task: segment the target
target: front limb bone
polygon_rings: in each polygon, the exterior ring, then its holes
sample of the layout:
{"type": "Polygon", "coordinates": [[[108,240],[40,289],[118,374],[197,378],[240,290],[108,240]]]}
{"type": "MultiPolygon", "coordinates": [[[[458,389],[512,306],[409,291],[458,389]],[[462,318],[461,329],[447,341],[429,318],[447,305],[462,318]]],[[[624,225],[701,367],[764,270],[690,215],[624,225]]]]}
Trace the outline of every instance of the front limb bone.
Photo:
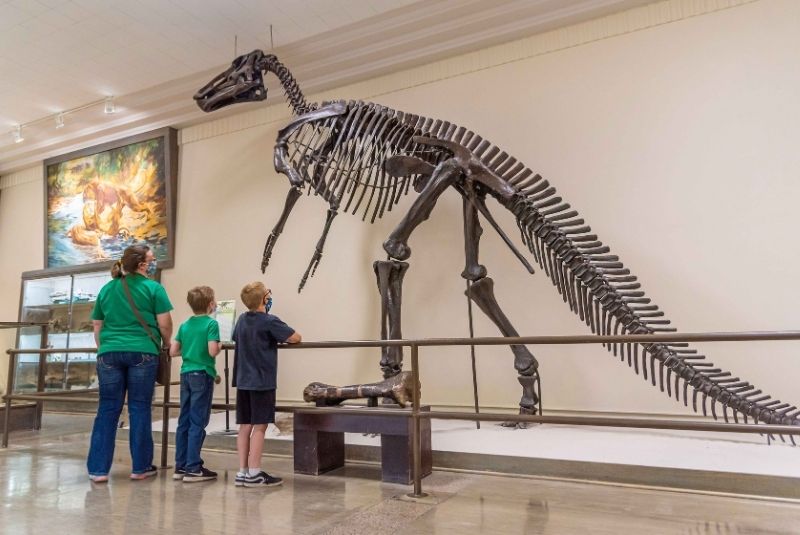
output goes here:
{"type": "Polygon", "coordinates": [[[278,221],[268,237],[264,250],[262,258],[261,268],[262,274],[268,265],[275,245],[278,238],[282,232],[291,210],[302,193],[301,188],[292,186],[288,192],[283,211],[278,221]]]}
{"type": "Polygon", "coordinates": [[[336,208],[332,206],[328,211],[325,224],[322,235],[318,241],[311,259],[298,287],[298,293],[300,293],[304,287],[309,277],[313,277],[318,265],[321,260],[326,239],[332,223],[333,219],[338,213],[336,208]]]}

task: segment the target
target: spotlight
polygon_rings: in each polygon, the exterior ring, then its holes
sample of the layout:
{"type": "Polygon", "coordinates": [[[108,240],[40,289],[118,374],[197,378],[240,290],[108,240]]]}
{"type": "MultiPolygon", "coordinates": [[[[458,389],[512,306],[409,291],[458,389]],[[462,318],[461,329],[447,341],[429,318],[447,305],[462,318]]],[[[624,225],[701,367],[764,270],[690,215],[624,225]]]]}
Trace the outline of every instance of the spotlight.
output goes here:
{"type": "Polygon", "coordinates": [[[13,137],[15,143],[19,143],[23,141],[24,141],[24,137],[22,135],[22,129],[21,125],[17,125],[15,129],[14,129],[12,133],[13,137]]]}
{"type": "Polygon", "coordinates": [[[55,127],[58,129],[63,128],[65,123],[64,122],[64,114],[63,112],[58,114],[55,118],[55,127]]]}
{"type": "Polygon", "coordinates": [[[109,96],[105,98],[104,114],[111,114],[115,113],[116,109],[115,108],[114,98],[113,96],[109,96]]]}

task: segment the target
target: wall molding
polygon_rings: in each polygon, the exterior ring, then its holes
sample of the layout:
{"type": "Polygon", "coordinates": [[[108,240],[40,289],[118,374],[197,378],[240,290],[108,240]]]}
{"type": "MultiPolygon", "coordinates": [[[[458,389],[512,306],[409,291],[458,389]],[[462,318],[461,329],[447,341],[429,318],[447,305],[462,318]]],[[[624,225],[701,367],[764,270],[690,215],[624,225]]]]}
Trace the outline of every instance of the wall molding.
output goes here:
{"type": "Polygon", "coordinates": [[[43,175],[42,164],[41,164],[5,175],[0,176],[0,190],[2,190],[28,183],[40,181],[43,179],[43,175]]]}
{"type": "MultiPolygon", "coordinates": [[[[318,102],[340,98],[367,100],[407,89],[496,67],[652,28],[757,2],[762,0],[665,0],[632,9],[482,49],[366,80],[306,95],[309,100],[318,102]]],[[[280,102],[253,110],[183,128],[178,143],[187,144],[288,119],[291,114],[284,103],[280,102]]]]}

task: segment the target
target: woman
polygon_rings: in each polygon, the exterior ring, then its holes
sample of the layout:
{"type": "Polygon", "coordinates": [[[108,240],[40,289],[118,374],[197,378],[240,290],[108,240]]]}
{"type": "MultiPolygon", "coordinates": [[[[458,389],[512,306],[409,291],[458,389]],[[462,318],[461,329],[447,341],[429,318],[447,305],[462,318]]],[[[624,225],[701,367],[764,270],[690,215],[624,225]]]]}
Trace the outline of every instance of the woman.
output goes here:
{"type": "Polygon", "coordinates": [[[159,338],[164,345],[168,345],[172,334],[171,304],[163,287],[146,276],[155,274],[156,262],[153,253],[147,245],[137,245],[126,248],[121,259],[114,264],[111,271],[112,279],[100,290],[92,315],[97,352],[97,367],[99,383],[99,405],[93,428],[87,464],[90,479],[95,482],[106,482],[112,464],[117,426],[127,391],[130,426],[129,442],[132,460],[131,479],[140,480],[155,475],[157,470],[153,463],[153,447],[151,415],[151,406],[157,370],[159,348],[137,319],[125,290],[124,282],[128,287],[135,305],[154,337],[159,338]]]}

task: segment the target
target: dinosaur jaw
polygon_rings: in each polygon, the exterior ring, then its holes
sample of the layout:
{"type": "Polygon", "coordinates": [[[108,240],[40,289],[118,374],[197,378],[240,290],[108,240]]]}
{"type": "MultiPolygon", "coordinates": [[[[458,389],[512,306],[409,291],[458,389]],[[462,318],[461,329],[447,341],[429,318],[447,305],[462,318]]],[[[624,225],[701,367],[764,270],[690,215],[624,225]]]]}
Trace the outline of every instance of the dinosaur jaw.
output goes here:
{"type": "Polygon", "coordinates": [[[240,56],[234,60],[229,68],[215,77],[195,94],[193,98],[204,112],[210,112],[236,103],[261,101],[267,99],[267,90],[264,85],[260,65],[260,61],[263,56],[261,51],[257,50],[247,54],[240,56]]]}

